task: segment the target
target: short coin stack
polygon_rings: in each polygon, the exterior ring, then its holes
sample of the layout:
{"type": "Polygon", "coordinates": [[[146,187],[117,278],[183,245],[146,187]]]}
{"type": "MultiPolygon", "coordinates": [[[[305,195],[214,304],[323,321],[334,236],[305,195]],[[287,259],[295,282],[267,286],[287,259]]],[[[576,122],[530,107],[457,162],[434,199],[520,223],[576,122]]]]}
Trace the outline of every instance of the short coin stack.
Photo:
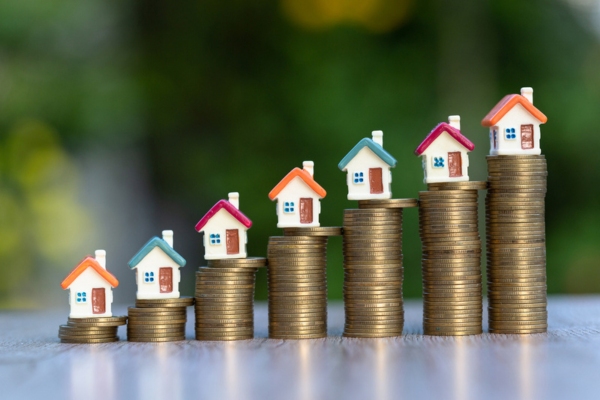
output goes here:
{"type": "Polygon", "coordinates": [[[345,323],[343,336],[371,338],[397,336],[401,335],[404,327],[404,314],[402,285],[403,279],[402,222],[403,208],[417,206],[417,199],[390,199],[388,200],[369,200],[359,201],[359,209],[348,209],[344,211],[344,230],[343,239],[344,261],[344,289],[345,323]]]}
{"type": "Polygon", "coordinates": [[[429,184],[428,191],[419,192],[419,207],[420,233],[422,244],[423,313],[423,327],[425,335],[454,336],[482,334],[482,301],[481,242],[478,229],[478,190],[486,187],[486,182],[452,182],[429,184]]]}
{"type": "Polygon", "coordinates": [[[490,332],[520,334],[547,332],[547,308],[545,225],[545,201],[547,173],[546,161],[544,155],[529,155],[527,156],[488,156],[488,192],[486,201],[487,252],[488,302],[490,332]]]}
{"type": "Polygon", "coordinates": [[[99,343],[114,342],[119,340],[117,333],[118,326],[125,325],[128,317],[122,316],[120,317],[76,318],[68,318],[67,325],[61,325],[59,328],[59,337],[62,343],[99,343]]]}
{"type": "Polygon", "coordinates": [[[140,299],[136,300],[136,307],[129,307],[128,310],[129,317],[127,329],[128,341],[135,342],[167,342],[185,340],[185,327],[187,319],[186,312],[186,307],[193,305],[194,299],[189,297],[180,297],[182,298],[164,299],[140,299]]]}
{"type": "Polygon", "coordinates": [[[326,256],[328,236],[341,236],[341,227],[314,227],[312,228],[284,228],[284,237],[270,237],[268,247],[268,287],[269,295],[268,299],[269,315],[269,337],[279,339],[310,339],[327,337],[327,281],[326,276],[327,260],[326,256]]]}
{"type": "Polygon", "coordinates": [[[254,302],[255,280],[257,269],[266,265],[266,258],[250,257],[250,258],[207,260],[208,266],[199,268],[196,274],[196,280],[195,331],[197,340],[220,341],[245,340],[254,338],[254,302]]]}

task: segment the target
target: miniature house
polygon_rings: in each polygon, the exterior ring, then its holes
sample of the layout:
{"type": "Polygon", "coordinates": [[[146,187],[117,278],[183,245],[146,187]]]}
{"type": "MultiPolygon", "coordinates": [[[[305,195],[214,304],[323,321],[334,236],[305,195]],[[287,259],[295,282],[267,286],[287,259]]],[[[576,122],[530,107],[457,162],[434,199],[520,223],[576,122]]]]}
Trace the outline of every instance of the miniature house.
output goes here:
{"type": "Polygon", "coordinates": [[[233,258],[246,258],[247,231],[252,225],[252,221],[245,216],[239,209],[239,193],[232,192],[228,194],[228,200],[219,200],[195,226],[196,231],[204,233],[205,260],[233,258]]]}
{"type": "Polygon", "coordinates": [[[540,124],[547,122],[547,117],[533,105],[533,89],[529,87],[521,88],[521,95],[513,94],[505,96],[485,117],[482,121],[482,125],[490,128],[490,155],[541,155],[540,142],[540,124]]]}
{"type": "Polygon", "coordinates": [[[112,292],[112,288],[118,287],[118,280],[106,270],[106,252],[98,249],[95,253],[95,259],[90,256],[87,257],[75,267],[73,271],[67,276],[61,284],[62,289],[69,289],[70,318],[112,317],[111,307],[113,299],[112,292]]]}
{"type": "Polygon", "coordinates": [[[314,163],[306,160],[303,164],[303,169],[295,168],[282,179],[272,190],[268,195],[271,200],[277,200],[276,210],[278,218],[278,222],[277,226],[281,228],[290,227],[316,227],[320,226],[319,222],[320,206],[320,200],[326,196],[326,191],[313,179],[314,171],[314,163]]]}
{"type": "Polygon", "coordinates": [[[391,168],[395,166],[397,162],[390,154],[383,149],[383,131],[372,131],[372,138],[363,138],[341,161],[338,166],[340,170],[347,172],[348,200],[390,199],[392,195],[391,190],[391,168]]]}
{"type": "Polygon", "coordinates": [[[173,231],[166,230],[162,232],[163,238],[153,237],[132,259],[129,263],[129,267],[136,270],[137,295],[137,299],[152,299],[179,298],[180,294],[179,290],[180,274],[179,268],[184,266],[186,262],[173,248],[173,231]]]}
{"type": "Polygon", "coordinates": [[[467,152],[474,150],[474,144],[461,134],[460,129],[460,116],[449,116],[449,123],[440,123],[431,131],[415,151],[415,154],[422,157],[425,184],[427,183],[465,181],[469,181],[468,171],[469,161],[467,152]]]}

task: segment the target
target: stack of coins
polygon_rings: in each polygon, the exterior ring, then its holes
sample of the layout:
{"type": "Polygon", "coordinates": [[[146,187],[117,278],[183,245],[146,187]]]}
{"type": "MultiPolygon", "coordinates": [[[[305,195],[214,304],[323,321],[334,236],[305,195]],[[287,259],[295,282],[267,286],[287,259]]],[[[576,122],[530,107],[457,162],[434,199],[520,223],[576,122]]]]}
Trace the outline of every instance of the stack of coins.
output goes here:
{"type": "Polygon", "coordinates": [[[315,227],[313,228],[285,228],[283,237],[270,237],[268,247],[268,277],[269,337],[279,339],[310,339],[327,337],[327,286],[326,273],[327,261],[326,256],[328,236],[341,236],[341,227],[315,227]]]}
{"type": "Polygon", "coordinates": [[[344,253],[344,291],[345,323],[343,336],[368,338],[398,336],[402,334],[404,323],[404,313],[402,288],[403,274],[402,235],[402,222],[403,208],[417,206],[416,199],[390,199],[388,200],[369,200],[359,201],[359,209],[347,209],[344,213],[343,249],[344,253]]]}
{"type": "Polygon", "coordinates": [[[164,299],[140,299],[136,300],[136,307],[128,307],[129,319],[127,329],[128,340],[134,342],[165,342],[185,340],[185,327],[187,319],[186,312],[186,307],[193,305],[194,299],[189,297],[180,297],[182,298],[164,299]]]}
{"type": "Polygon", "coordinates": [[[114,342],[119,340],[117,333],[118,326],[125,325],[128,317],[120,316],[121,317],[77,318],[68,318],[67,325],[60,325],[58,338],[59,337],[62,343],[99,343],[114,342]]]}
{"type": "Polygon", "coordinates": [[[478,229],[478,189],[485,189],[486,182],[453,182],[429,184],[428,191],[419,192],[420,235],[422,243],[422,270],[424,306],[423,311],[423,328],[426,335],[453,336],[482,334],[482,301],[481,242],[478,229]]]}
{"type": "Polygon", "coordinates": [[[529,155],[527,156],[488,156],[488,192],[486,201],[487,251],[488,298],[489,322],[490,332],[521,334],[547,332],[547,308],[545,225],[545,201],[547,173],[546,161],[544,155],[529,155]]]}
{"type": "Polygon", "coordinates": [[[254,258],[209,260],[207,267],[200,267],[196,274],[196,280],[195,331],[197,340],[219,341],[245,340],[254,338],[254,301],[255,279],[258,268],[266,266],[266,258],[252,257],[254,258]]]}

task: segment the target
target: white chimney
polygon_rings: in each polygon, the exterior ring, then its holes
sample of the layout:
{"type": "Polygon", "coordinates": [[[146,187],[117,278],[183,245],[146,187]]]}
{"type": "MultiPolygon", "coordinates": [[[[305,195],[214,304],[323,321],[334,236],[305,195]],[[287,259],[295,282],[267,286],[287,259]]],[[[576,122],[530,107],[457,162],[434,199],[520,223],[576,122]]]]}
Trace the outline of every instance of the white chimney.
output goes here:
{"type": "Polygon", "coordinates": [[[239,209],[239,193],[237,192],[230,192],[232,193],[228,193],[228,201],[237,209],[239,209]]]}
{"type": "Polygon", "coordinates": [[[458,115],[453,115],[448,117],[449,123],[449,125],[458,130],[460,130],[460,116],[458,115]]]}
{"type": "Polygon", "coordinates": [[[521,95],[526,98],[529,102],[533,104],[533,88],[529,87],[525,87],[521,88],[521,95]]]}
{"type": "Polygon", "coordinates": [[[383,147],[383,131],[379,130],[377,131],[372,131],[372,140],[376,143],[383,147]]]}
{"type": "Polygon", "coordinates": [[[104,269],[106,269],[106,251],[104,250],[96,250],[95,253],[95,258],[99,265],[104,269]]]}
{"type": "Polygon", "coordinates": [[[303,163],[303,167],[304,171],[308,172],[311,176],[314,176],[314,162],[312,161],[304,161],[303,163]]]}
{"type": "Polygon", "coordinates": [[[172,230],[163,230],[162,232],[163,240],[171,247],[173,247],[173,236],[174,234],[172,230]]]}

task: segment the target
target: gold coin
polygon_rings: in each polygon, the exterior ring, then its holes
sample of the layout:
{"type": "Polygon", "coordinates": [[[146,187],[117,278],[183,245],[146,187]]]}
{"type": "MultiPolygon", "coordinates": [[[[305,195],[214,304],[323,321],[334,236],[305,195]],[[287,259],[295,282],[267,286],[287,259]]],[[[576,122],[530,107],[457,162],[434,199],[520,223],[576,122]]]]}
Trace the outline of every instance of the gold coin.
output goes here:
{"type": "Polygon", "coordinates": [[[358,205],[360,209],[383,208],[400,208],[398,209],[417,207],[417,199],[380,199],[378,200],[359,200],[358,205]]]}
{"type": "Polygon", "coordinates": [[[128,341],[133,342],[166,342],[181,341],[185,340],[185,336],[181,336],[177,337],[158,337],[152,338],[148,337],[140,338],[128,338],[128,341]]]}
{"type": "Polygon", "coordinates": [[[284,228],[283,231],[285,236],[314,236],[319,237],[338,236],[342,235],[342,227],[312,227],[310,228],[284,228]]]}
{"type": "Polygon", "coordinates": [[[102,338],[70,339],[61,339],[61,343],[82,344],[93,344],[104,343],[115,342],[119,340],[118,336],[113,338],[102,338]]]}
{"type": "Polygon", "coordinates": [[[214,268],[218,268],[222,267],[229,268],[258,268],[266,266],[266,258],[262,257],[248,257],[246,258],[236,258],[213,260],[207,260],[209,267],[214,268]]]}
{"type": "Polygon", "coordinates": [[[181,298],[165,299],[136,299],[136,308],[153,308],[155,307],[160,308],[166,308],[185,307],[190,306],[194,304],[194,297],[179,297],[181,298]]]}

